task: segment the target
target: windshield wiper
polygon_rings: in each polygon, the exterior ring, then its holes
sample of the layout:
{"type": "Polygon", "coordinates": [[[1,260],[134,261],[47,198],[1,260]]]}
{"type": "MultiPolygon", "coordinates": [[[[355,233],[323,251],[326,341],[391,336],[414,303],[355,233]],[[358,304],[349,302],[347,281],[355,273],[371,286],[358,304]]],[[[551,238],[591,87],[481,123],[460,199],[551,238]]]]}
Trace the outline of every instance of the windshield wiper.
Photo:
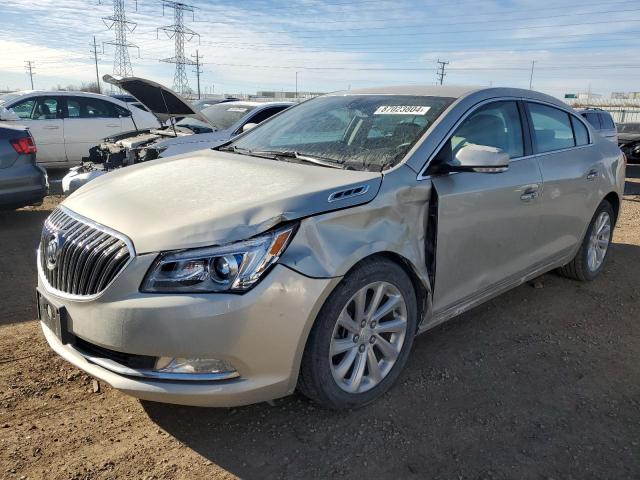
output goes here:
{"type": "Polygon", "coordinates": [[[321,157],[302,154],[296,151],[291,151],[267,150],[265,151],[250,151],[250,154],[265,157],[276,159],[279,157],[295,159],[303,162],[330,168],[344,169],[344,165],[329,160],[325,160],[321,157]]]}

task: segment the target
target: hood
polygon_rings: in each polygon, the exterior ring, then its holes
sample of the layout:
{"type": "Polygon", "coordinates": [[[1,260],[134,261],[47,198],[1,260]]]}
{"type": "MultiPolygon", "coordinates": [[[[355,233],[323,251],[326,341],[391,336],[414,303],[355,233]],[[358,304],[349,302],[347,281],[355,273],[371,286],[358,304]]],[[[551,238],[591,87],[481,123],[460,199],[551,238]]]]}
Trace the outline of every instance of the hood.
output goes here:
{"type": "Polygon", "coordinates": [[[137,77],[116,77],[109,75],[104,75],[103,80],[108,83],[118,87],[132,95],[163,123],[171,117],[186,117],[195,118],[210,125],[210,123],[205,116],[200,114],[190,103],[175,92],[160,84],[149,80],[137,77]]]}
{"type": "Polygon", "coordinates": [[[198,143],[203,143],[202,148],[211,148],[231,139],[232,130],[218,130],[218,131],[182,136],[181,137],[160,139],[152,145],[157,148],[166,148],[180,145],[198,143]],[[211,147],[206,146],[211,143],[211,147]]]}
{"type": "Polygon", "coordinates": [[[172,157],[139,164],[115,171],[93,180],[66,199],[62,204],[77,213],[129,236],[138,253],[216,245],[246,239],[269,229],[282,222],[365,203],[375,198],[381,183],[382,173],[351,171],[258,158],[217,151],[203,150],[184,156],[172,157]],[[345,190],[362,187],[360,195],[349,195],[345,190]],[[328,197],[337,192],[336,199],[330,202],[328,197]]]}

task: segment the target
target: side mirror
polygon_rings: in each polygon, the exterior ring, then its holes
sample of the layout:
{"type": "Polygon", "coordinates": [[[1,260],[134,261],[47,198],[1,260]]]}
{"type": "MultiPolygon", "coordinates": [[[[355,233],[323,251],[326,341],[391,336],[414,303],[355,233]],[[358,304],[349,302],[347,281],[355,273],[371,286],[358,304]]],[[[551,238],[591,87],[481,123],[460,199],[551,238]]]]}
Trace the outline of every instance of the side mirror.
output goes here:
{"type": "Polygon", "coordinates": [[[471,144],[461,148],[456,154],[452,162],[446,165],[449,171],[489,173],[499,173],[507,170],[510,158],[509,154],[498,148],[482,145],[471,144]]]}
{"type": "Polygon", "coordinates": [[[259,124],[256,123],[246,123],[242,128],[242,132],[246,132],[254,128],[259,124]]]}
{"type": "Polygon", "coordinates": [[[0,108],[0,121],[13,121],[20,120],[20,118],[12,109],[8,109],[4,107],[0,108]]]}

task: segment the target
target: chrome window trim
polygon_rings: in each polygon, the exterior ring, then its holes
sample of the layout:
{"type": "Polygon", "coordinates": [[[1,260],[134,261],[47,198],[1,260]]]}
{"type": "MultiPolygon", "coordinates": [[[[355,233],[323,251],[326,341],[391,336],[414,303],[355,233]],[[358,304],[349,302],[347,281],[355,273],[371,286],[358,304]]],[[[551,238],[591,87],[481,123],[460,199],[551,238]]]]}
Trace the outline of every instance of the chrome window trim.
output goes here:
{"type": "Polygon", "coordinates": [[[78,222],[86,224],[95,229],[113,236],[124,242],[131,256],[122,268],[106,286],[99,293],[90,295],[83,295],[71,294],[56,289],[49,284],[43,271],[40,259],[40,245],[38,245],[37,252],[37,267],[38,275],[46,291],[60,298],[74,301],[83,302],[95,300],[104,294],[134,259],[136,256],[135,248],[131,240],[125,235],[79,214],[63,206],[57,207],[78,222]]]}
{"type": "MultiPolygon", "coordinates": [[[[476,104],[467,111],[451,128],[447,133],[445,137],[437,146],[424,164],[416,178],[417,181],[427,180],[431,178],[426,172],[431,162],[453,133],[460,125],[465,120],[477,110],[487,104],[496,102],[507,101],[520,101],[540,104],[555,108],[577,118],[586,126],[589,137],[589,143],[584,145],[570,147],[562,149],[522,156],[509,160],[510,163],[518,161],[556,153],[559,153],[571,150],[575,150],[593,146],[591,131],[586,125],[586,121],[573,113],[552,103],[540,100],[523,97],[496,97],[484,100],[476,104]]],[[[522,124],[523,132],[526,126],[522,124]]]]}

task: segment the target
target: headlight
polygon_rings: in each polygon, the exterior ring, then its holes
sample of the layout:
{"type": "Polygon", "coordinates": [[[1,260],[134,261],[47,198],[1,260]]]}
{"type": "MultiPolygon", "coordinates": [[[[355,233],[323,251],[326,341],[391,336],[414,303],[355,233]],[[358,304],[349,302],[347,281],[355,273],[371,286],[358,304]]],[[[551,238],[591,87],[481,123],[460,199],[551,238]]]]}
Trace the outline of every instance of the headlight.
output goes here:
{"type": "Polygon", "coordinates": [[[141,290],[145,292],[173,292],[177,293],[196,292],[243,292],[249,290],[278,259],[287,247],[296,225],[278,229],[266,234],[244,241],[227,245],[163,253],[153,264],[144,281],[141,290]]]}

